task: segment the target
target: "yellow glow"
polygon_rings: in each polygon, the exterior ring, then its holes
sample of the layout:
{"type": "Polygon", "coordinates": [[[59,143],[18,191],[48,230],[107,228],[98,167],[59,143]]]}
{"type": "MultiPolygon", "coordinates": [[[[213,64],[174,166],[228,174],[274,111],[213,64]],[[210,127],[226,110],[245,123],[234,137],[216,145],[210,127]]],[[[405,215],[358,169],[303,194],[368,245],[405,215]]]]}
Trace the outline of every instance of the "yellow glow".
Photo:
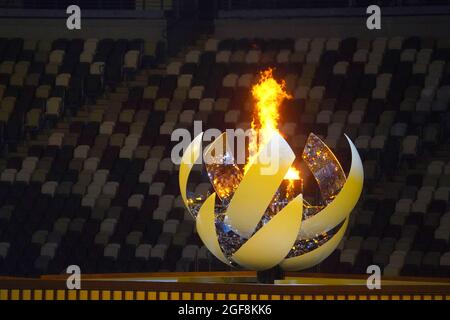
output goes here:
{"type": "Polygon", "coordinates": [[[300,180],[300,171],[294,168],[295,167],[290,167],[284,178],[284,179],[293,180],[300,180]]]}
{"type": "MultiPolygon", "coordinates": [[[[250,141],[249,146],[249,158],[244,169],[245,174],[250,167],[250,163],[256,158],[256,154],[260,151],[260,147],[266,145],[271,136],[275,133],[279,133],[280,134],[278,126],[280,118],[279,108],[284,99],[291,99],[292,97],[286,91],[286,86],[284,81],[278,82],[273,78],[273,68],[268,69],[260,72],[260,78],[257,84],[252,87],[252,95],[256,102],[255,105],[255,113],[251,125],[252,129],[259,134],[258,141],[255,139],[250,141]]],[[[300,178],[299,171],[292,167],[289,170],[284,179],[295,180],[299,180],[300,178]]]]}
{"type": "Polygon", "coordinates": [[[294,195],[294,191],[295,185],[294,181],[296,181],[300,180],[300,171],[291,166],[283,179],[288,180],[288,184],[286,188],[286,197],[289,198],[294,195]]]}

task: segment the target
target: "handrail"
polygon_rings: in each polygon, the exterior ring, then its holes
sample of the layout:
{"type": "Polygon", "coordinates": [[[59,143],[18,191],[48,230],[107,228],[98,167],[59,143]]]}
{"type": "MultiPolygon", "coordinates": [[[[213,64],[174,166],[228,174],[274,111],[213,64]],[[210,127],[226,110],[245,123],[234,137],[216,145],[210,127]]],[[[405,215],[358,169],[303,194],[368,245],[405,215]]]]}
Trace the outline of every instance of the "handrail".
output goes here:
{"type": "MultiPolygon", "coordinates": [[[[351,8],[308,8],[286,9],[277,9],[245,10],[219,10],[218,17],[221,19],[232,19],[236,18],[251,19],[274,18],[295,18],[342,17],[360,17],[366,15],[366,7],[353,7],[351,8]]],[[[446,15],[450,15],[450,6],[412,6],[410,7],[382,7],[382,13],[383,17],[408,16],[423,16],[446,15]]]]}
{"type": "MultiPolygon", "coordinates": [[[[352,294],[393,295],[417,294],[426,295],[449,295],[450,291],[450,285],[384,285],[378,290],[370,290],[364,285],[280,285],[260,284],[236,283],[206,283],[184,282],[150,281],[139,281],[123,280],[119,281],[109,280],[91,280],[82,282],[82,290],[119,290],[136,291],[138,290],[164,292],[164,291],[173,292],[229,293],[276,294],[310,294],[314,295],[323,294],[345,295],[352,294]]],[[[16,289],[20,290],[29,289],[54,289],[67,290],[66,280],[20,279],[5,279],[0,281],[0,289],[16,289]]]]}
{"type": "MultiPolygon", "coordinates": [[[[87,9],[83,10],[82,8],[82,19],[101,18],[109,19],[114,18],[122,19],[131,18],[164,19],[164,10],[155,9],[153,10],[101,10],[87,9]]],[[[38,10],[32,9],[8,9],[0,8],[0,17],[3,18],[67,18],[67,14],[65,9],[42,9],[38,10]]]]}

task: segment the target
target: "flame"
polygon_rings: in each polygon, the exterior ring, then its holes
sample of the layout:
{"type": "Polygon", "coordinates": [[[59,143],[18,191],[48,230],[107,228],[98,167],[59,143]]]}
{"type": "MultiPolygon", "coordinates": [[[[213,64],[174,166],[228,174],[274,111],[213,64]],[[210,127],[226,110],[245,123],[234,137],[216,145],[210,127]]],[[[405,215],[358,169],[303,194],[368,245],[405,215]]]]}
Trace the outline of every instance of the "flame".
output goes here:
{"type": "Polygon", "coordinates": [[[288,183],[286,189],[286,197],[289,198],[293,196],[295,187],[295,181],[300,180],[300,171],[295,168],[296,167],[291,166],[283,179],[288,180],[288,183]]]}
{"type": "MultiPolygon", "coordinates": [[[[278,109],[283,100],[291,98],[285,91],[285,82],[278,83],[273,77],[273,69],[268,69],[261,72],[259,81],[252,89],[252,94],[256,101],[256,110],[259,122],[259,129],[268,133],[268,134],[278,130],[278,126],[279,114],[278,109]]],[[[251,126],[254,130],[258,127],[254,118],[251,126]]]]}
{"type": "Polygon", "coordinates": [[[284,179],[293,180],[300,180],[300,171],[293,167],[290,167],[284,178],[284,179]]]}
{"type": "MultiPolygon", "coordinates": [[[[252,87],[252,95],[256,102],[255,105],[255,113],[251,125],[253,131],[258,133],[258,139],[250,139],[249,148],[249,158],[245,167],[244,168],[244,173],[248,170],[252,161],[260,150],[259,148],[267,143],[274,132],[279,133],[278,124],[280,119],[279,108],[284,99],[291,99],[292,97],[286,91],[286,85],[284,80],[277,82],[273,76],[273,68],[268,69],[260,72],[259,82],[252,87]]],[[[300,180],[300,172],[292,166],[283,178],[292,181],[288,184],[293,186],[293,180],[300,180]]]]}

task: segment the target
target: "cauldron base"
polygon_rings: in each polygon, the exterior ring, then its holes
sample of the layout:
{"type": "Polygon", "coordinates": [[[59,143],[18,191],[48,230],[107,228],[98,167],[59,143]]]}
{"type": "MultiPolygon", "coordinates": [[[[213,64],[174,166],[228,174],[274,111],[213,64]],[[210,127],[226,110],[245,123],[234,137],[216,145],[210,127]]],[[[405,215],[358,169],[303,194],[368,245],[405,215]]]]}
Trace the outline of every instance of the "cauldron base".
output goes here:
{"type": "Polygon", "coordinates": [[[276,266],[272,268],[267,270],[257,272],[257,281],[258,283],[269,284],[274,284],[276,280],[280,280],[284,279],[284,271],[278,266],[276,266]]]}

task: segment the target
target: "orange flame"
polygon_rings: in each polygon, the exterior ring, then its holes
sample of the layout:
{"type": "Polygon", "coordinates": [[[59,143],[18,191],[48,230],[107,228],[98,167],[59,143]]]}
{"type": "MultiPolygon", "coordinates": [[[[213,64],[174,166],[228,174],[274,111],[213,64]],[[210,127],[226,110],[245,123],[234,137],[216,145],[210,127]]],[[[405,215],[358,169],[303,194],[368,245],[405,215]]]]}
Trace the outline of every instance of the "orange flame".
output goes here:
{"type": "Polygon", "coordinates": [[[284,178],[284,179],[293,180],[300,180],[300,171],[295,168],[296,167],[292,167],[294,166],[290,167],[284,178]]]}
{"type": "MultiPolygon", "coordinates": [[[[252,93],[253,97],[256,101],[255,107],[255,115],[252,121],[251,126],[254,131],[259,133],[259,142],[255,139],[250,139],[249,150],[249,158],[245,167],[243,172],[247,172],[253,159],[260,150],[260,147],[266,144],[274,132],[279,133],[278,125],[280,117],[279,108],[284,99],[291,99],[292,97],[286,91],[286,85],[284,79],[280,83],[275,80],[273,76],[273,68],[268,69],[260,72],[260,78],[257,84],[252,87],[252,93]]],[[[290,180],[300,180],[300,172],[292,166],[285,175],[285,179],[290,180]]]]}
{"type": "Polygon", "coordinates": [[[293,196],[294,192],[295,185],[294,181],[299,180],[300,180],[300,171],[295,168],[296,167],[291,166],[283,179],[288,180],[288,183],[286,189],[286,197],[289,198],[292,196],[293,196]]]}

